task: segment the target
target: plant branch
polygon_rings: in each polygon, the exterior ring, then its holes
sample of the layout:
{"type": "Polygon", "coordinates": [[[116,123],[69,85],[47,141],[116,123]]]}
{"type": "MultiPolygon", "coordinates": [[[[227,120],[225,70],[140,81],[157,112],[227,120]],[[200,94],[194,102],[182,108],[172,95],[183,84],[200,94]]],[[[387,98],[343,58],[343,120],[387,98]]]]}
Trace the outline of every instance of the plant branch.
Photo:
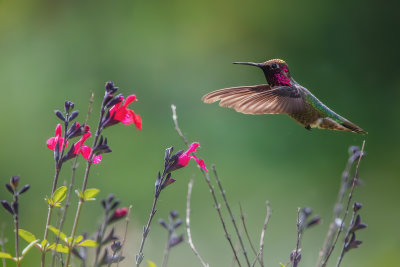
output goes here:
{"type": "MultiPolygon", "coordinates": [[[[130,214],[132,207],[132,205],[130,205],[128,209],[127,216],[126,214],[125,221],[126,221],[124,234],[123,239],[121,246],[121,251],[120,255],[122,256],[123,255],[123,251],[126,240],[128,230],[128,226],[130,221],[130,214]]],[[[117,266],[118,267],[121,259],[123,257],[118,257],[117,266]]]]}
{"type": "Polygon", "coordinates": [[[208,263],[205,262],[200,255],[194,245],[191,234],[190,223],[190,210],[191,212],[190,203],[193,185],[194,183],[194,179],[191,179],[189,183],[188,184],[188,189],[186,207],[186,229],[188,238],[188,242],[192,250],[199,260],[204,267],[209,267],[208,263]]]}
{"type": "MultiPolygon", "coordinates": [[[[215,194],[214,187],[212,186],[208,172],[206,172],[202,169],[200,169],[203,175],[208,186],[213,199],[214,203],[216,209],[221,223],[224,230],[225,236],[227,239],[233,252],[235,260],[237,261],[239,266],[241,266],[240,262],[230,236],[227,230],[220,208],[221,207],[217,199],[215,194]]],[[[177,119],[178,119],[177,115],[176,114],[176,106],[172,105],[171,105],[173,116],[172,116],[175,126],[175,128],[178,133],[186,145],[187,146],[189,146],[187,139],[183,134],[179,127],[177,119]]]]}
{"type": "Polygon", "coordinates": [[[342,221],[341,219],[341,224],[335,238],[333,243],[329,250],[327,255],[321,266],[324,267],[326,266],[327,262],[329,259],[331,254],[334,249],[340,235],[343,230],[346,217],[347,217],[350,205],[353,195],[356,186],[358,182],[358,176],[360,163],[363,156],[365,144],[365,139],[362,144],[360,155],[359,155],[357,163],[353,180],[349,195],[348,196],[347,203],[344,215],[342,221]]]}
{"type": "Polygon", "coordinates": [[[226,196],[225,190],[223,188],[220,180],[217,173],[215,165],[212,165],[212,169],[219,188],[220,192],[223,197],[225,205],[231,218],[232,223],[236,232],[241,248],[246,260],[247,265],[250,266],[250,262],[248,258],[247,252],[245,248],[244,244],[239,231],[233,214],[227,199],[226,196]]]}
{"type": "Polygon", "coordinates": [[[263,261],[264,243],[264,238],[267,226],[269,222],[272,212],[271,210],[269,201],[266,201],[266,215],[261,233],[260,240],[259,254],[258,258],[259,257],[261,261],[261,265],[264,266],[263,261]]]}
{"type": "Polygon", "coordinates": [[[333,241],[334,235],[338,229],[338,225],[337,224],[336,219],[339,218],[341,213],[343,209],[343,202],[346,192],[350,185],[348,181],[350,174],[351,169],[356,159],[362,156],[360,151],[350,155],[345,168],[342,174],[340,189],[338,193],[337,200],[334,206],[333,213],[333,218],[330,224],[328,232],[323,243],[323,245],[319,253],[318,259],[315,267],[321,266],[322,261],[327,255],[331,246],[333,241]]]}

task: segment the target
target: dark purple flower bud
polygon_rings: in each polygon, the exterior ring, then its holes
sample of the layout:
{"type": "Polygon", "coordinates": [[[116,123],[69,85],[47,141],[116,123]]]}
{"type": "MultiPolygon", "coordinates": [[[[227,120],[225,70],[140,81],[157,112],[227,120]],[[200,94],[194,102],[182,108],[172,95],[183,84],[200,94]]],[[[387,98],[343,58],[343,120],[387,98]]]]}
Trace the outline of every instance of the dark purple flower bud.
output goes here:
{"type": "Polygon", "coordinates": [[[320,223],[321,219],[320,216],[316,215],[318,216],[316,216],[309,221],[306,227],[307,227],[307,228],[315,225],[319,223],[320,223]]]}
{"type": "Polygon", "coordinates": [[[10,180],[10,184],[14,190],[16,190],[18,186],[20,178],[19,176],[13,176],[10,180]]]}
{"type": "Polygon", "coordinates": [[[354,154],[360,151],[360,148],[357,146],[350,146],[349,149],[349,154],[353,155],[354,154]]]}
{"type": "Polygon", "coordinates": [[[93,150],[93,154],[98,155],[106,153],[108,153],[112,152],[112,151],[108,145],[107,142],[107,138],[103,139],[103,136],[101,136],[98,144],[93,150]]]}
{"type": "Polygon", "coordinates": [[[114,89],[119,87],[114,87],[114,83],[111,81],[107,81],[105,85],[105,89],[107,92],[111,92],[112,93],[116,91],[116,89],[114,89]]]}
{"type": "Polygon", "coordinates": [[[176,234],[172,234],[169,241],[169,247],[173,247],[179,244],[184,241],[184,237],[183,234],[179,236],[176,236],[176,234]]]}
{"type": "Polygon", "coordinates": [[[122,246],[120,241],[115,241],[111,246],[111,250],[115,253],[116,253],[121,250],[122,246]]]}
{"type": "Polygon", "coordinates": [[[167,223],[164,219],[160,218],[158,221],[161,226],[168,230],[169,230],[169,227],[167,223]]]}
{"type": "Polygon", "coordinates": [[[66,114],[67,113],[69,113],[74,107],[74,103],[70,101],[66,101],[64,106],[66,114]]]}
{"type": "Polygon", "coordinates": [[[304,215],[307,217],[312,213],[312,209],[308,207],[304,207],[302,211],[303,211],[304,215]]]}
{"type": "Polygon", "coordinates": [[[115,209],[120,203],[119,199],[118,201],[117,199],[112,205],[110,209],[111,210],[115,209]]]}
{"type": "Polygon", "coordinates": [[[12,194],[14,194],[14,190],[10,184],[6,184],[5,186],[8,191],[12,194]]]}
{"type": "Polygon", "coordinates": [[[362,204],[361,204],[357,202],[355,202],[353,206],[354,213],[355,212],[356,212],[362,208],[362,204]]]}
{"type": "Polygon", "coordinates": [[[172,146],[170,147],[165,150],[165,154],[164,161],[166,165],[169,163],[170,158],[171,154],[173,151],[174,147],[172,146]]]}
{"type": "Polygon", "coordinates": [[[106,108],[108,108],[118,104],[122,102],[123,100],[122,94],[118,94],[118,95],[114,97],[111,100],[112,95],[110,95],[110,99],[107,101],[106,108]]]}
{"type": "Polygon", "coordinates": [[[21,188],[21,189],[18,194],[22,194],[26,192],[30,187],[30,186],[31,185],[27,184],[25,185],[21,188]]]}
{"type": "Polygon", "coordinates": [[[13,215],[14,215],[14,212],[10,205],[6,200],[2,200],[1,203],[4,208],[13,215]]]}
{"type": "Polygon", "coordinates": [[[73,111],[70,116],[68,120],[69,120],[69,122],[73,121],[79,114],[79,111],[77,110],[75,111],[73,111]]]}
{"type": "Polygon", "coordinates": [[[177,218],[179,215],[177,211],[176,210],[172,210],[170,213],[170,217],[172,220],[177,218]]]}
{"type": "Polygon", "coordinates": [[[60,156],[60,152],[59,154],[60,147],[59,142],[57,142],[54,149],[54,158],[57,163],[58,161],[60,156]]]}
{"type": "Polygon", "coordinates": [[[114,200],[115,196],[115,195],[110,193],[107,197],[107,202],[110,203],[114,200]]]}
{"type": "Polygon", "coordinates": [[[65,122],[65,118],[61,111],[57,110],[54,110],[55,115],[61,120],[65,122]]]}
{"type": "Polygon", "coordinates": [[[174,229],[178,228],[181,224],[182,226],[182,220],[180,219],[178,219],[174,222],[173,227],[174,229]]]}

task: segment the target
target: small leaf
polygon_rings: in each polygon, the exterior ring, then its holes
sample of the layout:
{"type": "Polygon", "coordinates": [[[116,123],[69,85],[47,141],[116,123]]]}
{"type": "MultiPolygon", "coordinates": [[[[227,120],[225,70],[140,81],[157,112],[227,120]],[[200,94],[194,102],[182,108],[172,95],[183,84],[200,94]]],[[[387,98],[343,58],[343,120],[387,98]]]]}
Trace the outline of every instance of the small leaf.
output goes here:
{"type": "Polygon", "coordinates": [[[280,267],[287,267],[281,263],[280,262],[280,267]]]}
{"type": "Polygon", "coordinates": [[[150,261],[148,261],[148,266],[151,267],[157,267],[157,266],[154,262],[150,261]]]}
{"type": "Polygon", "coordinates": [[[61,202],[65,199],[66,195],[67,187],[65,186],[61,186],[61,187],[57,189],[54,193],[52,197],[52,201],[55,203],[57,203],[61,202]]]}
{"type": "Polygon", "coordinates": [[[53,203],[54,204],[52,200],[46,196],[45,200],[49,206],[53,207],[53,203]]]}
{"type": "Polygon", "coordinates": [[[47,240],[43,240],[40,244],[40,246],[42,249],[46,247],[45,246],[49,245],[48,244],[47,240]]]}
{"type": "Polygon", "coordinates": [[[0,252],[0,258],[11,259],[12,259],[12,255],[8,253],[2,252],[0,252]]]}
{"type": "Polygon", "coordinates": [[[92,240],[85,240],[79,244],[77,245],[80,247],[97,247],[98,245],[98,243],[96,241],[92,240]]]}
{"type": "Polygon", "coordinates": [[[83,237],[84,236],[80,235],[74,239],[74,244],[81,242],[83,239],[83,237]]]}
{"type": "Polygon", "coordinates": [[[56,243],[50,243],[52,244],[48,244],[47,250],[54,250],[54,249],[56,245],[56,243]]]}
{"type": "Polygon", "coordinates": [[[22,252],[22,256],[23,256],[36,244],[41,240],[38,239],[33,241],[29,244],[29,245],[24,248],[22,252]]]}
{"type": "Polygon", "coordinates": [[[29,243],[33,242],[33,241],[37,240],[37,239],[34,234],[31,233],[25,230],[21,229],[19,229],[18,233],[21,238],[22,238],[29,243]]]}
{"type": "Polygon", "coordinates": [[[69,248],[66,246],[61,244],[57,244],[56,249],[55,249],[57,252],[66,253],[66,254],[69,253],[69,248]]]}
{"type": "Polygon", "coordinates": [[[95,198],[94,198],[100,191],[99,189],[93,188],[89,188],[91,189],[86,189],[83,195],[84,195],[84,200],[88,201],[95,200],[95,198]]]}
{"type": "Polygon", "coordinates": [[[75,192],[80,199],[83,199],[83,195],[81,191],[79,190],[75,190],[75,192]]]}
{"type": "Polygon", "coordinates": [[[49,230],[53,232],[54,234],[58,236],[65,242],[66,242],[67,238],[67,236],[62,232],[58,229],[50,225],[49,228],[49,230]]]}

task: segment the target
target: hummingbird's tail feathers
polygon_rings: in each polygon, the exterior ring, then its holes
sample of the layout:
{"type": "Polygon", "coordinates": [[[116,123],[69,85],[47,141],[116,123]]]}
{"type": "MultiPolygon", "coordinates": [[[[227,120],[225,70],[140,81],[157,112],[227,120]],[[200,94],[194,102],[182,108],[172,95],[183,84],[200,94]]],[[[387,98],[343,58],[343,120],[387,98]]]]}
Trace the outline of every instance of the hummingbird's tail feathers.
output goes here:
{"type": "Polygon", "coordinates": [[[328,117],[324,117],[326,118],[321,118],[317,120],[313,127],[317,127],[323,129],[328,129],[335,130],[352,132],[355,133],[366,134],[368,133],[356,125],[347,120],[343,119],[342,121],[338,121],[328,117]]]}
{"type": "Polygon", "coordinates": [[[367,132],[358,126],[353,123],[349,121],[346,121],[341,124],[341,125],[345,127],[351,131],[352,132],[363,134],[368,134],[368,132],[367,132]]]}
{"type": "Polygon", "coordinates": [[[207,94],[202,97],[202,101],[206,103],[213,103],[217,101],[220,101],[219,105],[223,107],[234,108],[236,104],[250,96],[256,93],[272,89],[266,84],[261,84],[263,85],[247,86],[235,87],[216,90],[207,94]]]}

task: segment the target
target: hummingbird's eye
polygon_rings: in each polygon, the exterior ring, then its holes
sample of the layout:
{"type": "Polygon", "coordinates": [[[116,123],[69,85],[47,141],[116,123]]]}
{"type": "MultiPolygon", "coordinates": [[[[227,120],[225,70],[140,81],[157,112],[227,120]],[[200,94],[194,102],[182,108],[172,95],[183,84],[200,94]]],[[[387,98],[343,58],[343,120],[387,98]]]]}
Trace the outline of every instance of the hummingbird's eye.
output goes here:
{"type": "Polygon", "coordinates": [[[277,69],[278,67],[278,65],[274,63],[274,64],[271,65],[272,69],[277,69]]]}

